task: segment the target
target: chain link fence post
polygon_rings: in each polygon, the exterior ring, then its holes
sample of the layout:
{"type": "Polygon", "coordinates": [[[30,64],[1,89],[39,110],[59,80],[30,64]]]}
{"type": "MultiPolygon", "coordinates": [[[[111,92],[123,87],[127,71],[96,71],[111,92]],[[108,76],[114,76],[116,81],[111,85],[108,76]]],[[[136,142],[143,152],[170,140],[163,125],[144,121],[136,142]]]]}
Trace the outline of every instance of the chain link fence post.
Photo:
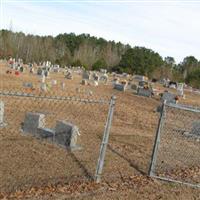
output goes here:
{"type": "Polygon", "coordinates": [[[157,129],[156,134],[153,150],[152,154],[151,159],[150,165],[148,173],[149,176],[154,176],[154,171],[156,163],[158,148],[160,141],[160,135],[164,121],[165,113],[165,107],[166,101],[164,101],[162,105],[162,108],[161,108],[159,121],[157,129]]]}
{"type": "Polygon", "coordinates": [[[103,169],[103,168],[105,157],[108,141],[111,127],[113,116],[115,104],[116,98],[115,96],[112,96],[110,102],[109,110],[107,119],[105,129],[104,128],[104,133],[101,145],[100,150],[99,156],[96,169],[95,178],[95,180],[98,184],[101,180],[101,177],[103,169]]]}

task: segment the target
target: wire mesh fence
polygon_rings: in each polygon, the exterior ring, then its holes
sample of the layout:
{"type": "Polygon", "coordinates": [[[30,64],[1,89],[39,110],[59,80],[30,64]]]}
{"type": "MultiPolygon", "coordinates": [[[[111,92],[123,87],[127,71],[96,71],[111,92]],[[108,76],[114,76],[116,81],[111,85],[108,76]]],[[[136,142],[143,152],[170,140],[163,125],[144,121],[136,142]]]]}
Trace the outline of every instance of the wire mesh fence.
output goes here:
{"type": "Polygon", "coordinates": [[[84,180],[94,180],[98,161],[101,142],[105,129],[110,103],[110,98],[97,98],[97,96],[88,97],[80,93],[76,96],[64,95],[63,96],[31,93],[7,91],[3,90],[0,92],[1,112],[0,121],[1,119],[0,136],[0,159],[2,163],[0,167],[1,176],[0,191],[11,191],[23,188],[35,186],[40,186],[44,184],[54,184],[62,182],[66,182],[84,180]]]}
{"type": "Polygon", "coordinates": [[[183,183],[188,185],[200,187],[200,109],[187,106],[165,103],[163,106],[159,123],[152,157],[151,164],[149,172],[150,176],[156,177],[165,180],[174,182],[183,183]]]}

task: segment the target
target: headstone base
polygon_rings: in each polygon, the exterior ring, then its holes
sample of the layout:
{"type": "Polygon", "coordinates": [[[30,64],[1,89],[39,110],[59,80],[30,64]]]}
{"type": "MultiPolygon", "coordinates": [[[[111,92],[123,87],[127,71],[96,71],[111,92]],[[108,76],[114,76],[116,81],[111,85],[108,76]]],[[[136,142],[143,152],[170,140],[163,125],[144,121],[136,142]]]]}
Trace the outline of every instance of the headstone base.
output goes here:
{"type": "Polygon", "coordinates": [[[67,147],[68,150],[73,151],[78,151],[84,149],[79,145],[74,145],[76,146],[67,147]]]}

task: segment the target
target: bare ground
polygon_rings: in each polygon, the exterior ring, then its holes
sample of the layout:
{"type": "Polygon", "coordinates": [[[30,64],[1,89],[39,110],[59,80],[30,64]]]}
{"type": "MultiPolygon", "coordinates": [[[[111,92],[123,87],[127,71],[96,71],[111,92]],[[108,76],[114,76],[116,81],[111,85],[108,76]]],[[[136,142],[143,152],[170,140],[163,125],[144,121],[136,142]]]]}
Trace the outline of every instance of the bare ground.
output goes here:
{"type": "MultiPolygon", "coordinates": [[[[200,199],[199,193],[199,189],[164,182],[149,178],[147,176],[159,115],[155,110],[160,103],[158,98],[149,98],[136,96],[133,92],[128,91],[124,93],[113,90],[111,85],[100,85],[99,87],[89,86],[79,86],[80,78],[78,75],[72,80],[65,80],[67,88],[63,91],[59,88],[59,84],[50,90],[49,95],[55,94],[61,96],[78,94],[75,92],[77,86],[81,88],[80,97],[98,99],[102,97],[107,100],[114,93],[117,97],[115,112],[111,131],[102,180],[102,184],[94,184],[92,180],[97,162],[100,144],[103,132],[108,109],[108,105],[87,105],[68,103],[61,103],[56,101],[50,102],[41,100],[7,97],[0,97],[5,103],[5,113],[8,126],[0,130],[0,184],[1,198],[5,197],[13,199],[19,198],[24,199],[69,199],[73,198],[80,199],[188,199],[200,199]],[[83,147],[82,151],[71,153],[52,144],[38,140],[30,136],[24,136],[20,131],[20,124],[24,118],[24,114],[28,111],[39,111],[48,113],[48,126],[52,128],[55,123],[55,119],[65,119],[70,120],[79,126],[81,131],[81,135],[78,143],[83,147]],[[93,95],[89,97],[88,90],[93,91],[93,95]]],[[[1,84],[1,89],[6,90],[21,91],[23,82],[31,81],[38,86],[38,78],[35,76],[31,76],[26,73],[18,77],[13,74],[9,75],[5,73],[7,68],[2,63],[0,72],[1,84]]],[[[180,102],[191,105],[200,105],[200,96],[189,93],[186,93],[186,99],[180,102]]],[[[63,82],[62,74],[54,74],[52,78],[63,82]]],[[[23,91],[33,93],[39,95],[37,88],[33,92],[23,88],[23,91]]]]}

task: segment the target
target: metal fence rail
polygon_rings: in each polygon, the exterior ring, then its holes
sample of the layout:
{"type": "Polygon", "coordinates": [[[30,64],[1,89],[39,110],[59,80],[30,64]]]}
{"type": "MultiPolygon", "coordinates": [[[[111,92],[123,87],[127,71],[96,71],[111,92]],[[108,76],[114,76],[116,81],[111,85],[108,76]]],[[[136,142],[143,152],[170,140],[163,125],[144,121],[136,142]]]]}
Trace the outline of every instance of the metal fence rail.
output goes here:
{"type": "Polygon", "coordinates": [[[106,147],[109,135],[115,103],[115,97],[105,99],[95,97],[87,98],[83,95],[75,96],[63,96],[21,93],[19,92],[9,92],[4,90],[0,92],[0,100],[3,104],[1,111],[3,123],[0,129],[0,149],[1,153],[0,158],[3,164],[0,167],[0,171],[4,172],[0,186],[0,191],[10,191],[42,184],[57,183],[64,181],[93,180],[98,176],[98,182],[102,173],[106,147]],[[62,128],[63,124],[67,128],[72,125],[74,135],[69,143],[62,128]],[[66,150],[65,145],[69,146],[71,141],[72,145],[71,151],[66,150]],[[36,129],[34,120],[39,120],[36,129]],[[67,141],[59,145],[57,144],[64,139],[67,141]],[[104,152],[103,156],[100,150],[100,146],[104,152]],[[73,149],[75,142],[78,148],[73,149]],[[28,122],[30,127],[24,128],[28,122]],[[37,138],[38,134],[45,137],[37,138]],[[61,131],[56,133],[57,129],[61,131]],[[78,129],[78,135],[75,134],[78,129]]]}
{"type": "Polygon", "coordinates": [[[191,186],[200,187],[200,109],[189,106],[171,104],[163,103],[162,109],[159,122],[155,140],[149,172],[150,176],[169,181],[186,184],[191,186]]]}

